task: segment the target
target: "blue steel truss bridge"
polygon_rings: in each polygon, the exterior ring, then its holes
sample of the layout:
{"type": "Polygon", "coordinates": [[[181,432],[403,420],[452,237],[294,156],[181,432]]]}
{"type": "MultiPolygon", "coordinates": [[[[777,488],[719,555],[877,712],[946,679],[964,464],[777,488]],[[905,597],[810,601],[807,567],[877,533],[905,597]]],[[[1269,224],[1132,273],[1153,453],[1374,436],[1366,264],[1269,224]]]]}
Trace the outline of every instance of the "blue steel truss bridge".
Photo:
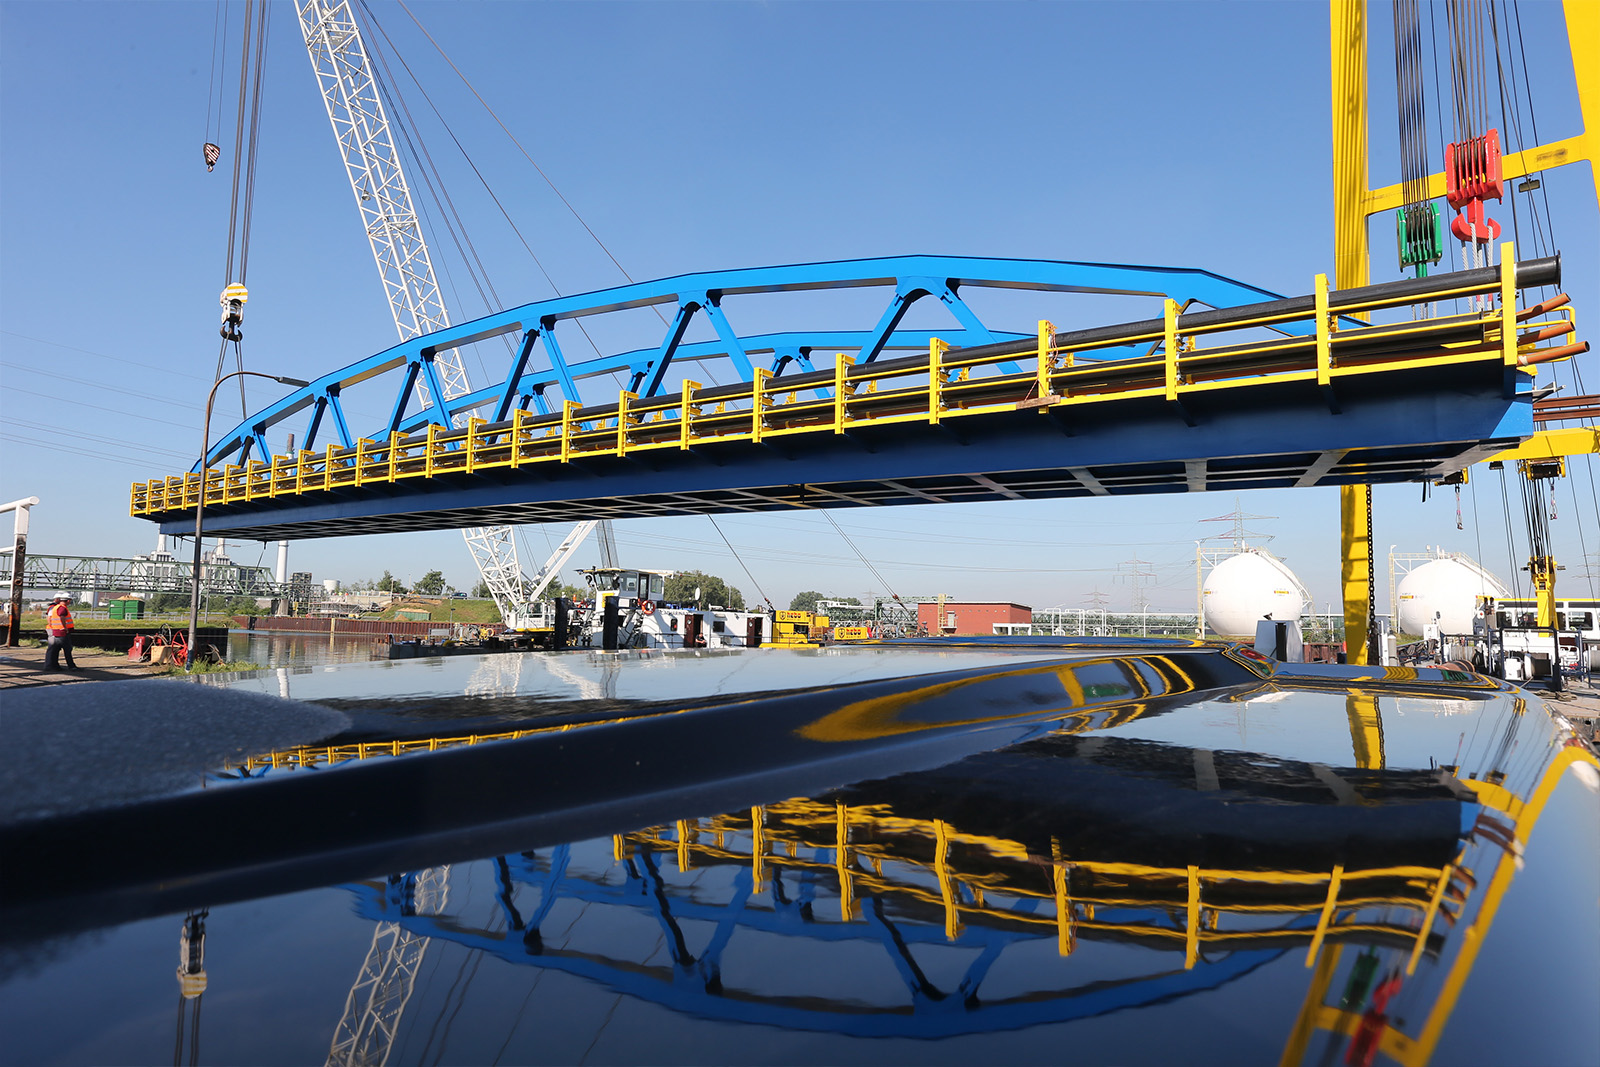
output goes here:
{"type": "Polygon", "coordinates": [[[1502,265],[1339,291],[1318,275],[1310,293],[1290,299],[1203,271],[1066,262],[912,256],[688,275],[517,307],[401,343],[318,378],[225,433],[190,473],[134,484],[130,511],[178,534],[191,525],[203,483],[208,531],[262,540],[603,518],[1382,483],[1443,477],[1533,434],[1532,366],[1581,353],[1565,296],[1519,308],[1523,288],[1560,284],[1558,258],[1517,263],[1508,243],[1502,265]],[[1161,300],[1162,317],[1066,331],[1040,318],[1008,331],[985,326],[962,294],[984,289],[1142,296],[1161,300]],[[789,294],[855,288],[890,293],[887,305],[870,328],[738,333],[724,307],[789,294]],[[576,362],[565,353],[572,325],[656,305],[674,308],[659,344],[576,362]],[[433,364],[438,353],[505,334],[517,339],[500,381],[425,409],[415,395],[444,396],[433,364]],[[342,398],[353,389],[387,388],[388,420],[359,437],[349,429],[342,398]],[[945,308],[955,328],[910,330],[902,320],[920,299],[945,308]],[[306,419],[297,452],[271,455],[266,433],[289,419],[306,419]],[[1417,319],[1412,307],[1452,305],[1463,310],[1417,319]],[[705,386],[719,364],[739,380],[705,386]],[[688,340],[697,316],[712,340],[688,340]]]}

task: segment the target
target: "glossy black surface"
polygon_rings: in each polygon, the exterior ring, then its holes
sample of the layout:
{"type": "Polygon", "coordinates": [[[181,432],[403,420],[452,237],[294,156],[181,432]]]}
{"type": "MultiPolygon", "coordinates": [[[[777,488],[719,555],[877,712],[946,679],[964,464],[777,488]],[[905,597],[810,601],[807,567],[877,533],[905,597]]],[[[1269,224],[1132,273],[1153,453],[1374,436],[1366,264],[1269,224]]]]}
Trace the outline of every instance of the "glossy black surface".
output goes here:
{"type": "MultiPolygon", "coordinates": [[[[1139,649],[941,647],[808,655],[757,652],[725,657],[568,657],[564,660],[530,657],[521,677],[485,686],[487,664],[370,664],[292,676],[293,696],[339,706],[356,720],[346,736],[215,773],[207,788],[113,811],[0,828],[5,913],[0,1014],[6,1063],[164,1062],[169,1055],[201,1062],[579,1063],[832,1062],[1592,1063],[1600,1043],[1600,773],[1534,700],[1471,675],[1327,668],[1263,678],[1250,658],[1179,646],[1139,649]],[[350,759],[380,725],[416,740],[430,727],[501,725],[502,741],[444,730],[444,751],[350,759]],[[203,978],[177,976],[179,932],[204,929],[203,978]]],[[[236,682],[252,692],[278,683],[269,674],[236,682]]]]}

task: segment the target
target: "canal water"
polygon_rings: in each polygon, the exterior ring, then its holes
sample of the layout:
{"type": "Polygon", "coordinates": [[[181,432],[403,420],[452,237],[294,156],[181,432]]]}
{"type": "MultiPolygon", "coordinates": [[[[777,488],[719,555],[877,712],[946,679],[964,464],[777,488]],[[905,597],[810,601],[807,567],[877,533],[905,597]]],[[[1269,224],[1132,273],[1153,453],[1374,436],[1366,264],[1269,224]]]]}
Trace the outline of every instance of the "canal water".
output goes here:
{"type": "Polygon", "coordinates": [[[226,659],[233,662],[251,662],[267,668],[298,668],[322,666],[327,664],[364,662],[372,660],[382,638],[375,640],[372,635],[350,636],[302,634],[275,634],[233,630],[228,634],[226,659]]]}
{"type": "MultiPolygon", "coordinates": [[[[236,894],[225,903],[31,941],[12,933],[0,946],[0,1063],[664,1063],[1369,1063],[1361,1030],[1390,1049],[1428,1039],[1436,1062],[1566,1063],[1593,1053],[1593,991],[1600,988],[1600,871],[1592,861],[1600,811],[1582,781],[1560,780],[1539,833],[1512,857],[1496,833],[1472,833],[1485,809],[1443,784],[1438,767],[1500,768],[1505,790],[1530,796],[1560,742],[1547,717],[1501,694],[1416,690],[1375,697],[1368,710],[1382,723],[1382,770],[1354,769],[1351,692],[1332,682],[1295,689],[1243,674],[1219,689],[1162,700],[1194,663],[1157,657],[1138,665],[1057,649],[847,649],[607,654],[588,651],[372,661],[367,640],[241,635],[229,658],[251,658],[269,670],[193,683],[317,703],[350,716],[344,741],[427,737],[455,751],[363,759],[360,744],[295,750],[291,767],[221,768],[205,786],[248,793],[257,777],[292,783],[579,736],[491,737],[581,716],[617,719],[584,735],[618,739],[582,768],[622,789],[656,751],[629,749],[629,731],[645,726],[682,747],[683,762],[708,756],[750,769],[793,736],[914,741],[926,729],[964,738],[959,750],[909,758],[902,746],[819,787],[736,805],[681,804],[671,816],[426,866],[406,865],[309,889],[236,894]],[[746,709],[763,717],[806,711],[798,731],[695,733],[693,716],[746,709]],[[1017,711],[1061,696],[1110,711],[1043,721],[1017,711]],[[1330,883],[1346,904],[1324,915],[1330,883]]],[[[453,805],[494,780],[426,779],[388,799],[395,810],[453,805]]],[[[327,812],[284,809],[284,835],[311,834],[327,812]]],[[[545,748],[511,790],[538,795],[545,748]]],[[[96,856],[61,856],[95,880],[96,856]]]]}

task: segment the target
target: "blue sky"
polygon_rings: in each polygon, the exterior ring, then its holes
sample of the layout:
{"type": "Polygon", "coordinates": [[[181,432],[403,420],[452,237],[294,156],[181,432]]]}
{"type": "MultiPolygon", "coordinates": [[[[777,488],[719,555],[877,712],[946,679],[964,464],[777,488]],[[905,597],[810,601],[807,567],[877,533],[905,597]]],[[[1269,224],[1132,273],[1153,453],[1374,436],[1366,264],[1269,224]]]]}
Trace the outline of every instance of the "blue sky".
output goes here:
{"type": "MultiPolygon", "coordinates": [[[[1332,273],[1327,18],[1322,4],[523,4],[413,3],[415,13],[633,276],[917,252],[1199,266],[1283,293],[1307,292],[1316,272],[1332,273]]],[[[128,483],[185,469],[198,451],[200,412],[216,361],[216,296],[224,277],[230,158],[208,175],[202,163],[216,5],[209,3],[5,3],[0,18],[0,499],[36,495],[33,552],[126,555],[153,547],[154,527],[126,516],[128,483]]],[[[390,345],[395,335],[289,4],[275,5],[270,31],[244,351],[247,367],[310,378],[390,345]]],[[[886,509],[834,514],[897,591],[1080,607],[1096,587],[1117,607],[1132,602],[1128,560],[1148,561],[1151,605],[1182,610],[1194,605],[1194,542],[1226,527],[1198,521],[1234,510],[1234,495],[886,509]]],[[[620,275],[394,4],[373,10],[564,293],[618,285],[620,275]]],[[[822,517],[801,514],[719,519],[765,593],[780,604],[805,587],[856,596],[878,585],[822,517]]],[[[1423,503],[1417,485],[1377,489],[1378,552],[1440,546],[1474,554],[1509,577],[1499,481],[1484,471],[1463,497],[1464,531],[1448,490],[1423,503]]],[[[463,588],[476,579],[459,535],[444,533],[297,542],[291,564],[325,578],[416,577],[436,567],[463,588]]],[[[1336,490],[1246,492],[1240,500],[1319,601],[1337,600],[1338,511],[1336,490]]],[[[435,123],[422,125],[500,294],[513,304],[549,297],[551,289],[435,123]]],[[[1600,303],[1600,224],[1588,166],[1545,175],[1569,292],[1583,317],[1600,303]]],[[[705,518],[620,522],[623,557],[642,566],[707,569],[755,592],[705,518]]],[[[1523,30],[1543,59],[1531,86],[1543,141],[1581,130],[1559,4],[1522,5],[1523,30]]],[[[1375,6],[1372,66],[1372,183],[1398,180],[1388,10],[1375,6]]],[[[1589,466],[1557,490],[1556,551],[1574,585],[1600,542],[1589,466]]],[[[1147,305],[1088,302],[1055,316],[1062,327],[1144,316],[1147,305]]],[[[482,312],[458,264],[435,244],[457,319],[482,312]]],[[[1374,280],[1397,278],[1388,219],[1373,222],[1374,280]]],[[[533,527],[520,534],[529,569],[566,529],[533,527]]],[[[228,53],[221,107],[234,108],[236,42],[228,53]]],[[[247,541],[234,558],[271,563],[273,551],[247,541]]],[[[282,393],[252,379],[252,409],[282,393]]],[[[1593,354],[1580,366],[1590,392],[1600,380],[1593,354]]],[[[405,86],[414,113],[427,105],[405,86]]]]}

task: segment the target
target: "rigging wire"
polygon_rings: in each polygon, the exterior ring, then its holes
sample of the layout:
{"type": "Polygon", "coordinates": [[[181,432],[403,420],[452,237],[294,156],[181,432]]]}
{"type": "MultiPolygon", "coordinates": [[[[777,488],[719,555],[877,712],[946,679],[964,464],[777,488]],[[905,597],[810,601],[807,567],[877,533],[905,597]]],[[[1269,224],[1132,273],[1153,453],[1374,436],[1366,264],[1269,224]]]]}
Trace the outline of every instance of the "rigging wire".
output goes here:
{"type": "MultiPolygon", "coordinates": [[[[237,280],[242,286],[246,282],[257,163],[265,49],[271,6],[264,0],[247,0],[241,49],[227,248],[224,273],[226,286],[237,280]]],[[[229,341],[225,336],[218,352],[213,382],[222,379],[229,341]]],[[[249,415],[243,375],[238,378],[241,419],[249,415]]],[[[242,347],[234,341],[236,370],[243,370],[242,347]]]]}
{"type": "Polygon", "coordinates": [[[397,0],[401,8],[439,53],[448,65],[527,160],[609,259],[630,283],[634,280],[568,200],[510,130],[422,24],[403,0],[397,0]]]}
{"type": "MultiPolygon", "coordinates": [[[[436,39],[427,31],[403,0],[399,0],[399,5],[493,120],[556,196],[599,248],[628,282],[632,283],[636,280],[625,268],[544,170],[531,155],[470,81],[443,49],[436,39]]],[[[657,305],[651,303],[650,308],[663,325],[667,325],[668,320],[657,305]]],[[[702,365],[702,369],[716,386],[721,384],[709,365],[702,365]]],[[[364,5],[366,0],[360,0],[364,5]]],[[[579,327],[583,328],[580,320],[579,327]]]]}
{"type": "Polygon", "coordinates": [[[766,594],[738,552],[730,542],[717,523],[714,516],[708,514],[707,517],[710,522],[754,586],[757,592],[770,610],[776,610],[770,598],[766,594]]]}
{"type": "Polygon", "coordinates": [[[845,542],[880,583],[888,590],[892,599],[904,608],[904,603],[885,578],[860,550],[852,539],[848,536],[834,519],[827,509],[818,509],[821,513],[833,527],[835,531],[845,542]]]}
{"type": "Polygon", "coordinates": [[[1397,90],[1397,107],[1401,156],[1404,216],[1408,230],[1421,229],[1426,218],[1426,187],[1430,171],[1426,133],[1426,108],[1421,66],[1422,38],[1417,0],[1395,0],[1393,12],[1397,90]]]}
{"type": "MultiPolygon", "coordinates": [[[[565,295],[531,247],[474,160],[408,64],[396,45],[365,2],[361,0],[362,22],[375,32],[373,54],[379,59],[385,78],[381,81],[374,70],[374,80],[387,101],[391,93],[398,104],[391,102],[390,110],[395,113],[395,125],[399,128],[432,196],[446,215],[446,224],[453,213],[462,238],[455,239],[455,227],[450,227],[452,237],[470,272],[474,258],[483,274],[483,285],[479,286],[480,297],[492,312],[505,307],[477,253],[461,217],[415,121],[389,70],[386,58],[377,46],[377,38],[381,37],[402,67],[494,203],[556,296],[565,295]],[[426,161],[425,167],[412,141],[413,135],[426,161]],[[436,191],[428,177],[430,169],[440,188],[436,191]],[[493,297],[493,304],[483,293],[484,284],[493,297]],[[463,240],[471,251],[471,257],[460,247],[463,240]]],[[[573,320],[597,356],[604,355],[580,319],[573,320]]],[[[612,381],[621,389],[621,381],[611,372],[612,381]]],[[[509,348],[511,343],[508,337],[504,339],[509,348]]],[[[476,272],[473,283],[478,284],[476,272]]]]}
{"type": "MultiPolygon", "coordinates": [[[[213,141],[213,112],[215,111],[220,136],[221,106],[221,81],[218,76],[218,65],[219,43],[227,40],[225,17],[230,14],[226,0],[217,0],[214,22],[210,72],[208,78],[207,113],[203,140],[208,143],[213,141]]],[[[222,76],[225,80],[225,69],[222,76]]]]}
{"type": "Polygon", "coordinates": [[[1502,505],[1502,512],[1508,560],[1508,566],[1513,589],[1517,597],[1521,598],[1520,570],[1515,563],[1515,551],[1514,536],[1511,518],[1507,482],[1504,464],[1499,470],[1502,505]]]}

